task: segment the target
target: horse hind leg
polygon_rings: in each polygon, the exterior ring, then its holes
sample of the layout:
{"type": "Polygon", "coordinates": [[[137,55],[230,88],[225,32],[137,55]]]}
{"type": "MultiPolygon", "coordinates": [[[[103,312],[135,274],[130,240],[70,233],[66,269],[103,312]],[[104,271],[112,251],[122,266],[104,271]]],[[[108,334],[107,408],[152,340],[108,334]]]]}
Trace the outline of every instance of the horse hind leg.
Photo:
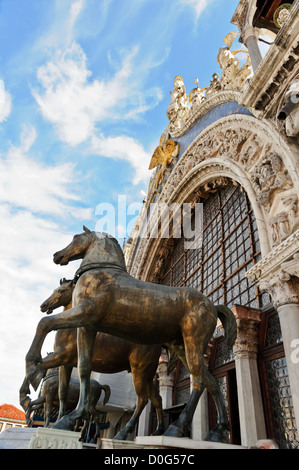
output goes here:
{"type": "Polygon", "coordinates": [[[185,350],[185,355],[183,356],[181,352],[177,352],[179,356],[186,365],[192,377],[193,388],[188,401],[184,409],[175,423],[171,424],[163,435],[175,437],[183,437],[185,429],[191,423],[199,400],[206,386],[204,379],[204,362],[202,349],[204,349],[204,345],[202,341],[199,340],[200,336],[192,334],[193,322],[190,322],[186,327],[185,331],[183,331],[183,335],[185,350]]]}
{"type": "Polygon", "coordinates": [[[156,430],[151,434],[154,436],[158,435],[162,435],[165,429],[164,422],[162,403],[162,399],[158,392],[156,390],[152,382],[151,382],[148,387],[148,395],[155,409],[157,418],[157,425],[156,430]]]}
{"type": "Polygon", "coordinates": [[[205,439],[207,441],[220,442],[224,442],[224,436],[225,431],[229,431],[230,427],[225,405],[223,396],[220,389],[216,379],[211,375],[207,368],[205,368],[205,379],[209,393],[212,395],[216,408],[218,418],[216,427],[210,431],[208,435],[205,439]]]}

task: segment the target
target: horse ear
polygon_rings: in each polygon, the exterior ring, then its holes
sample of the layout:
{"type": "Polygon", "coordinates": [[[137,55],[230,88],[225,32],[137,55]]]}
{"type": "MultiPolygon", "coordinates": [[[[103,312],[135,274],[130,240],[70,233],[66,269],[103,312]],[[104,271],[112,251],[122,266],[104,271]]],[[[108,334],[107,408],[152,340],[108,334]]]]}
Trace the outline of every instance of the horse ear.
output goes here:
{"type": "Polygon", "coordinates": [[[91,233],[91,231],[84,225],[83,224],[83,228],[86,233],[91,233]]]}
{"type": "Polygon", "coordinates": [[[60,285],[64,284],[66,282],[66,278],[62,278],[64,279],[60,279],[60,285]]]}

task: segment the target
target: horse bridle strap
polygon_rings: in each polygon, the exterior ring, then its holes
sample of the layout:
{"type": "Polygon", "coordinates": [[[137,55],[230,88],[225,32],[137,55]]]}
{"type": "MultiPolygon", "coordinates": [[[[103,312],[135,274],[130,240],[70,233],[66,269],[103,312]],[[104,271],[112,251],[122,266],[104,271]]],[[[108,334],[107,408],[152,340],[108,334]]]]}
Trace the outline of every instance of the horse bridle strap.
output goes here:
{"type": "Polygon", "coordinates": [[[86,272],[90,270],[97,269],[107,269],[111,268],[120,270],[121,271],[125,272],[127,271],[123,268],[117,265],[110,263],[90,263],[83,266],[81,267],[76,271],[73,282],[76,283],[80,276],[86,272]]]}

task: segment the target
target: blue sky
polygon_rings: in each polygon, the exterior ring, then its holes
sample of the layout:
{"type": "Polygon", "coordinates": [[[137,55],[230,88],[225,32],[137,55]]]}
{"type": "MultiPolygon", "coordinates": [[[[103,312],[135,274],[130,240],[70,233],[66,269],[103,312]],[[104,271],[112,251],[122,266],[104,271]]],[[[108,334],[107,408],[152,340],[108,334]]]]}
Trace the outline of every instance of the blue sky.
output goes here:
{"type": "MultiPolygon", "coordinates": [[[[68,244],[73,234],[81,232],[83,224],[94,230],[98,221],[96,211],[98,204],[105,202],[117,207],[118,195],[125,195],[128,203],[141,203],[152,173],[147,169],[152,155],[168,123],[166,114],[175,75],[183,76],[187,92],[194,88],[194,80],[198,76],[200,88],[209,85],[212,74],[220,71],[216,58],[226,33],[237,28],[229,23],[239,0],[26,0],[0,0],[0,137],[0,216],[1,222],[0,249],[1,253],[0,314],[0,403],[10,403],[19,407],[18,392],[25,373],[25,357],[41,315],[39,306],[57,286],[61,277],[73,277],[76,264],[60,267],[51,262],[53,253],[68,244]]],[[[53,336],[45,344],[45,353],[52,350],[53,336]]],[[[240,48],[238,41],[234,49],[240,48]]]]}

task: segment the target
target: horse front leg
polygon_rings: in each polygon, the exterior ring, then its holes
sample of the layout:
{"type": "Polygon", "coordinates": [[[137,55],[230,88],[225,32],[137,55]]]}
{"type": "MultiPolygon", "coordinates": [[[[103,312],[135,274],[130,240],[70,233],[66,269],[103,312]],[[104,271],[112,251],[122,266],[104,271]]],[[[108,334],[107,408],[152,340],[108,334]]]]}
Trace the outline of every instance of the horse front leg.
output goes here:
{"type": "MultiPolygon", "coordinates": [[[[48,317],[49,316],[44,317],[39,321],[34,338],[26,357],[26,377],[35,390],[37,389],[42,378],[44,377],[46,369],[42,366],[41,348],[48,333],[53,330],[69,328],[76,328],[79,326],[83,326],[88,322],[86,309],[83,305],[79,305],[71,309],[66,310],[58,314],[48,317]]],[[[46,366],[49,367],[50,359],[46,366]]]]}
{"type": "Polygon", "coordinates": [[[30,396],[29,397],[30,393],[29,381],[25,378],[19,391],[19,402],[22,407],[26,413],[30,405],[31,401],[30,396]]]}
{"type": "Polygon", "coordinates": [[[93,329],[83,327],[78,329],[77,345],[78,347],[78,371],[80,382],[80,391],[79,400],[76,409],[72,412],[64,416],[52,426],[53,428],[60,429],[73,430],[77,420],[80,418],[84,420],[89,420],[89,411],[90,389],[90,379],[92,359],[95,336],[97,332],[93,329]]]}
{"type": "Polygon", "coordinates": [[[69,384],[73,367],[74,366],[63,366],[59,367],[59,393],[58,391],[59,399],[59,413],[57,418],[57,422],[59,420],[66,414],[67,410],[67,399],[69,387],[69,384]]]}

